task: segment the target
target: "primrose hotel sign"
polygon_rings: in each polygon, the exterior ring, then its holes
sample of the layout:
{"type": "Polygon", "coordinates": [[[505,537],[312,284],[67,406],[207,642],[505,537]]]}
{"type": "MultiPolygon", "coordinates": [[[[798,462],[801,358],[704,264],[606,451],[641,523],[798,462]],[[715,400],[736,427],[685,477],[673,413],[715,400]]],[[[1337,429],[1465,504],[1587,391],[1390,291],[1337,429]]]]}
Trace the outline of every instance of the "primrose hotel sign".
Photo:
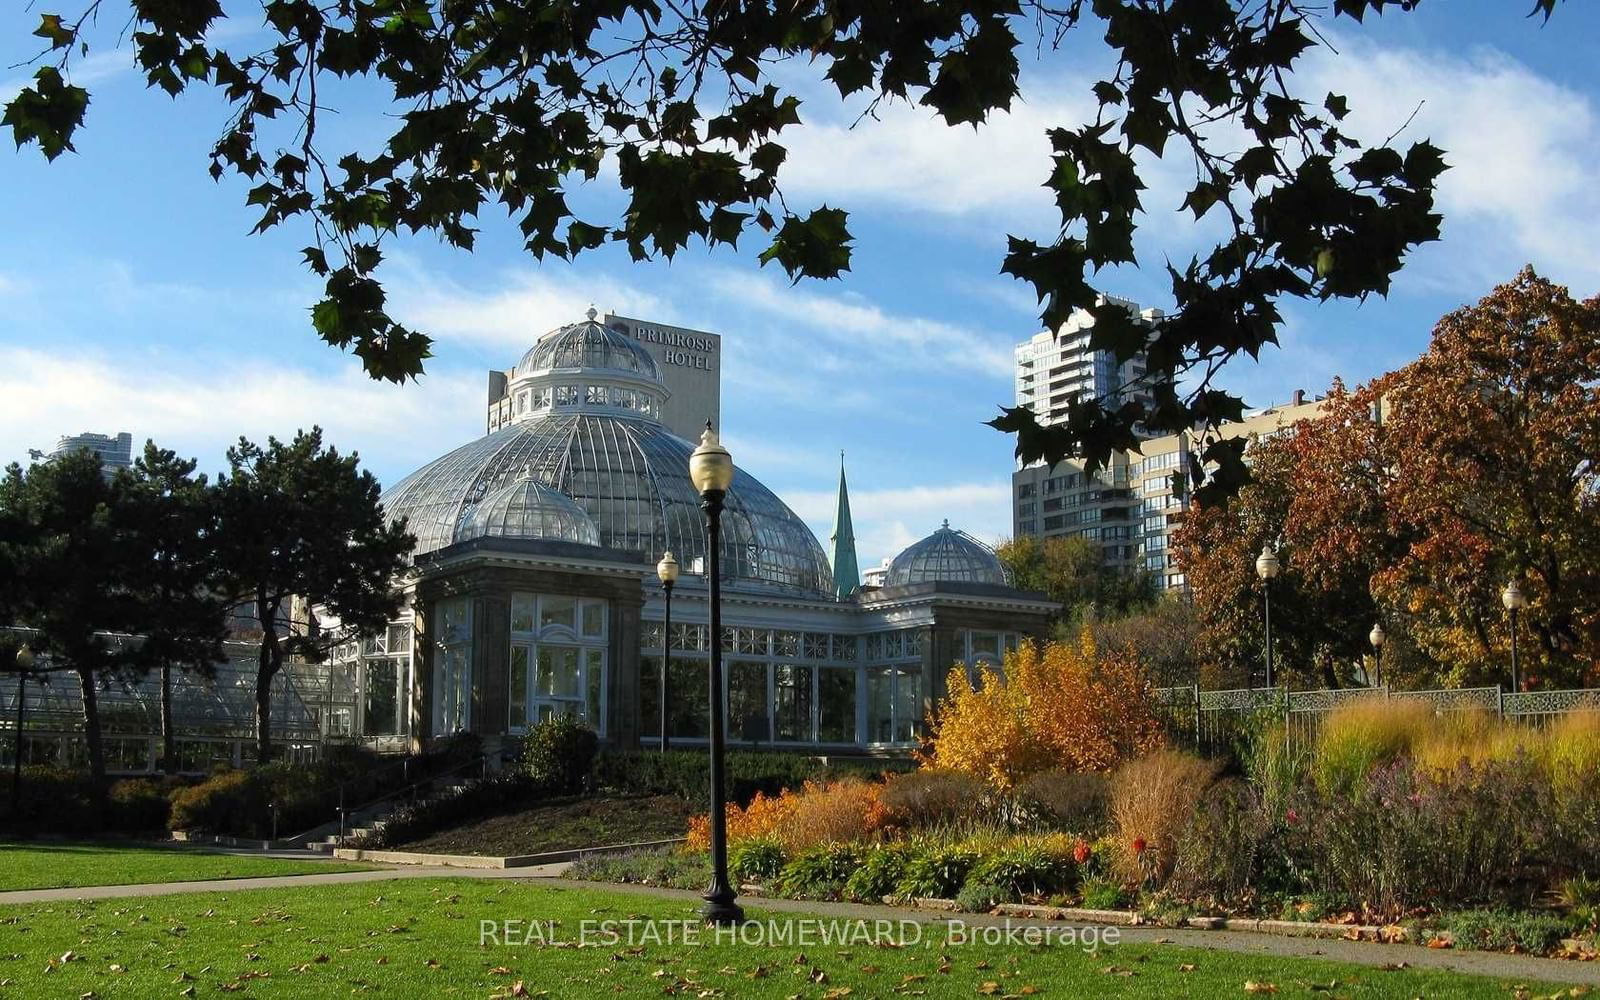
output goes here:
{"type": "Polygon", "coordinates": [[[628,332],[641,342],[658,345],[662,348],[658,355],[665,364],[708,372],[713,370],[713,359],[718,346],[712,337],[668,329],[662,329],[640,324],[631,324],[628,332]]]}

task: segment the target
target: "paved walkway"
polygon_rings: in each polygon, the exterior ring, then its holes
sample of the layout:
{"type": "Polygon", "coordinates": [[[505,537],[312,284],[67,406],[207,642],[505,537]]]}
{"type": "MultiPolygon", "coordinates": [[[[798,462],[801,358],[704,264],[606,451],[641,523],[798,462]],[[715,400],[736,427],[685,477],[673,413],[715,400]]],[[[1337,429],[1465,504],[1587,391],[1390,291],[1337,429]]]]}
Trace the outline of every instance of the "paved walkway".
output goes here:
{"type": "MultiPolygon", "coordinates": [[[[520,878],[550,877],[566,873],[570,862],[551,865],[511,869],[475,869],[435,866],[412,866],[356,871],[195,881],[23,890],[0,892],[0,905],[72,900],[147,897],[200,892],[231,892],[254,889],[295,888],[311,885],[324,885],[433,877],[520,878]]],[[[282,851],[273,856],[286,856],[282,851]]]]}
{"type": "MultiPolygon", "coordinates": [[[[1495,953],[1428,949],[1414,945],[1396,945],[1333,939],[1298,938],[1261,933],[1146,927],[1119,927],[1123,943],[1167,943],[1223,952],[1298,958],[1317,957],[1371,967],[1405,964],[1410,967],[1440,969],[1520,983],[1532,981],[1600,985],[1600,965],[1495,953]]],[[[570,861],[548,865],[514,869],[474,869],[433,866],[409,866],[365,871],[204,881],[14,891],[0,893],[0,905],[67,900],[148,897],[175,894],[370,882],[401,879],[452,877],[535,880],[566,889],[611,891],[678,900],[698,900],[696,892],[630,885],[583,882],[561,878],[571,867],[570,861]]],[[[1059,921],[971,914],[952,914],[884,906],[764,898],[744,901],[748,906],[768,911],[863,919],[917,920],[932,925],[959,919],[968,925],[1065,926],[1059,921]]]]}

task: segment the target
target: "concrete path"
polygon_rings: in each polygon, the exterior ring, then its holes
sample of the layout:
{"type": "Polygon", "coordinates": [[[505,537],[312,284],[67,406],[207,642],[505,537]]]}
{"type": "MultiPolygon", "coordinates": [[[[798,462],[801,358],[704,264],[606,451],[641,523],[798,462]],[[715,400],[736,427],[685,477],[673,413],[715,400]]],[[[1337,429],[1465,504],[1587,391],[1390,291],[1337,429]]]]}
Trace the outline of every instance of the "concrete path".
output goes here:
{"type": "Polygon", "coordinates": [[[255,889],[292,888],[307,886],[382,881],[411,878],[447,877],[508,878],[550,877],[566,873],[570,862],[517,869],[472,869],[435,866],[411,866],[358,871],[178,882],[23,890],[0,892],[0,905],[21,904],[67,900],[147,897],[200,892],[232,892],[255,889]]]}
{"type": "MultiPolygon", "coordinates": [[[[1517,983],[1536,981],[1592,985],[1600,983],[1600,964],[1485,952],[1430,949],[1415,945],[1292,937],[1252,932],[1147,927],[1119,927],[1122,943],[1167,943],[1216,951],[1279,957],[1319,958],[1371,967],[1404,964],[1409,967],[1447,970],[1517,983]]],[[[884,906],[764,898],[740,900],[748,908],[855,919],[917,920],[930,925],[960,920],[966,925],[1068,927],[1070,922],[973,914],[957,914],[884,906]]],[[[698,902],[699,893],[634,885],[605,885],[604,889],[650,896],[698,902]]],[[[597,883],[546,877],[546,884],[575,889],[593,890],[600,887],[597,883]]]]}
{"type": "MultiPolygon", "coordinates": [[[[1297,938],[1259,933],[1147,927],[1119,927],[1122,943],[1167,943],[1215,951],[1292,958],[1316,957],[1370,967],[1404,965],[1489,977],[1510,983],[1543,982],[1600,985],[1600,965],[1495,953],[1428,949],[1423,947],[1332,939],[1297,938]]],[[[222,892],[441,877],[536,880],[553,887],[579,891],[610,891],[686,901],[698,901],[696,892],[619,884],[602,884],[565,879],[571,862],[516,869],[474,869],[433,866],[408,866],[366,871],[168,883],[12,891],[0,893],[0,905],[86,899],[132,898],[203,892],[222,892]]],[[[782,913],[799,913],[850,919],[916,920],[930,925],[960,920],[968,926],[1065,926],[1064,922],[973,914],[953,914],[884,906],[762,898],[743,900],[747,907],[782,913]]]]}

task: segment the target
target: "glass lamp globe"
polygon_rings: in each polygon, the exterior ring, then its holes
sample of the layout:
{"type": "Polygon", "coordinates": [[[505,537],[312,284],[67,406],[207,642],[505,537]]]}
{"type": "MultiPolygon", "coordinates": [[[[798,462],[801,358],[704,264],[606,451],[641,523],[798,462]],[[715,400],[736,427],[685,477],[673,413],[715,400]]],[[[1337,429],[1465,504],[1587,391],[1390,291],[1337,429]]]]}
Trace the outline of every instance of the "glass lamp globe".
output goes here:
{"type": "Polygon", "coordinates": [[[689,467],[690,478],[696,490],[702,494],[714,491],[725,492],[731,486],[734,476],[734,467],[730,453],[721,445],[716,432],[708,420],[699,445],[690,456],[689,467]]]}
{"type": "Polygon", "coordinates": [[[1255,568],[1259,577],[1264,580],[1270,580],[1280,572],[1281,564],[1278,558],[1269,545],[1264,545],[1262,550],[1255,562],[1255,568]]]}
{"type": "Polygon", "coordinates": [[[680,573],[680,568],[678,563],[671,552],[667,551],[658,563],[656,569],[659,580],[665,585],[673,584],[678,580],[680,573]]]}
{"type": "Polygon", "coordinates": [[[1371,644],[1375,649],[1381,649],[1386,639],[1386,635],[1380,622],[1373,626],[1368,637],[1371,644]]]}
{"type": "Polygon", "coordinates": [[[1501,600],[1505,609],[1509,611],[1518,611],[1524,609],[1528,606],[1528,601],[1515,579],[1507,584],[1501,595],[1501,600]]]}

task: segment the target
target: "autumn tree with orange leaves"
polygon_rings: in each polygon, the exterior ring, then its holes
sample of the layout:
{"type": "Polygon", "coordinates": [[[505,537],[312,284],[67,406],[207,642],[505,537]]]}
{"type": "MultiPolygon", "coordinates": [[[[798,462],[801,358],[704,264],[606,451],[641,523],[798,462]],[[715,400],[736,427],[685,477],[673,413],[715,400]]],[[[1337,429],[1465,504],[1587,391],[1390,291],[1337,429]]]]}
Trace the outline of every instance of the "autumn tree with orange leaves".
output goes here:
{"type": "Polygon", "coordinates": [[[1600,299],[1576,302],[1566,290],[1525,269],[1514,281],[1439,321],[1426,355],[1350,394],[1336,383],[1320,417],[1249,450],[1253,479],[1229,504],[1195,509],[1174,543],[1192,589],[1207,659],[1236,674],[1260,656],[1260,587],[1250,563],[1264,541],[1277,545],[1285,568],[1273,585],[1274,648],[1290,680],[1331,685],[1351,681],[1373,621],[1382,621],[1390,638],[1385,654],[1386,681],[1404,686],[1509,684],[1509,631],[1498,593],[1513,576],[1531,600],[1525,622],[1524,675],[1530,687],[1568,687],[1600,683],[1600,478],[1600,299]]]}
{"type": "Polygon", "coordinates": [[[1449,314],[1436,326],[1432,344],[1424,357],[1373,384],[1391,410],[1383,436],[1388,460],[1395,471],[1387,490],[1391,526],[1408,541],[1402,557],[1374,575],[1374,590],[1399,615],[1424,651],[1446,667],[1445,681],[1464,684],[1506,682],[1510,635],[1499,592],[1514,576],[1531,602],[1524,614],[1523,674],[1530,686],[1552,688],[1600,683],[1600,372],[1600,297],[1576,302],[1566,290],[1526,269],[1475,305],[1449,314]]]}

